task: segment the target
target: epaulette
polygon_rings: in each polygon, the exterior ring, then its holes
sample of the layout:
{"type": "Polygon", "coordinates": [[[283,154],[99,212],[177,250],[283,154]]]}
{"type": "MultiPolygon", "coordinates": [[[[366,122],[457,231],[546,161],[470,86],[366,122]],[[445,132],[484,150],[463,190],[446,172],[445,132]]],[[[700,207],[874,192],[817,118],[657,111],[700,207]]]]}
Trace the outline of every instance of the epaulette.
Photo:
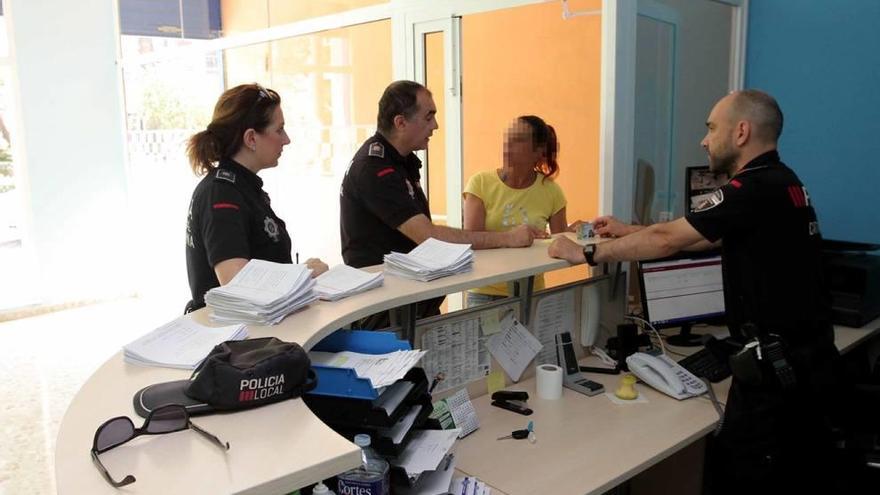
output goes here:
{"type": "Polygon", "coordinates": [[[368,156],[372,156],[382,158],[384,158],[385,151],[383,143],[377,141],[370,144],[368,150],[368,156]]]}
{"type": "Polygon", "coordinates": [[[229,182],[234,184],[236,179],[235,172],[225,169],[217,168],[215,176],[215,180],[225,180],[229,182]]]}

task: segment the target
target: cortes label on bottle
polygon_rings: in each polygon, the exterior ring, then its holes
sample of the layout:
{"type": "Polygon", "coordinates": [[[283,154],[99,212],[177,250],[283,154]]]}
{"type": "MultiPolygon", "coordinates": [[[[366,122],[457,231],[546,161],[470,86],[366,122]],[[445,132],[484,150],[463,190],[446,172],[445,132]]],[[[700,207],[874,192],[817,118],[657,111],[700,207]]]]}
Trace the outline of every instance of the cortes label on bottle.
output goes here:
{"type": "Polygon", "coordinates": [[[338,481],[337,491],[339,495],[387,495],[388,493],[387,489],[383,480],[368,481],[346,480],[339,478],[338,481]]]}

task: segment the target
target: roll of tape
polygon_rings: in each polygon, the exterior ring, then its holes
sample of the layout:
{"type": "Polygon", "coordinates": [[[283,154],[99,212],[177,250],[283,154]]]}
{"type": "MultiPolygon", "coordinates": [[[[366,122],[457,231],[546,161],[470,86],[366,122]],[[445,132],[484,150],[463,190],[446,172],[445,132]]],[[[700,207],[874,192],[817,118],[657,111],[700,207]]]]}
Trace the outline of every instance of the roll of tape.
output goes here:
{"type": "Polygon", "coordinates": [[[545,364],[537,367],[537,391],[538,395],[541,399],[552,400],[560,399],[562,395],[563,371],[561,367],[550,364],[545,364]]]}

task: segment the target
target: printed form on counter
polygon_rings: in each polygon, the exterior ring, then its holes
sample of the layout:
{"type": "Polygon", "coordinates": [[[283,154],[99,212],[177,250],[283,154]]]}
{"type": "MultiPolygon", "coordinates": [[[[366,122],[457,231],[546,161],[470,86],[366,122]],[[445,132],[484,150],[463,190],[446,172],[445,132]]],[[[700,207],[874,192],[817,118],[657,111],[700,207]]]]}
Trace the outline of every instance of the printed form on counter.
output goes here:
{"type": "Polygon", "coordinates": [[[529,332],[527,328],[515,319],[511,319],[509,325],[502,332],[494,334],[489,338],[488,345],[489,351],[510,377],[514,381],[518,381],[526,367],[542,349],[542,344],[529,332]]]}

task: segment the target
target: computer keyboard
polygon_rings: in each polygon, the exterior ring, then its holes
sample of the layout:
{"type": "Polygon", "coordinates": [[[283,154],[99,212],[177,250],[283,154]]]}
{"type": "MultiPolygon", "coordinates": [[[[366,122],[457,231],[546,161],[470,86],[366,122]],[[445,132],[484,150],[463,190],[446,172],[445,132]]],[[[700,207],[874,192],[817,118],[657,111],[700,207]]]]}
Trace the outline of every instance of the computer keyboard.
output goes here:
{"type": "Polygon", "coordinates": [[[730,376],[732,373],[728,364],[728,357],[736,350],[735,346],[723,340],[711,339],[705,343],[706,347],[697,352],[678,361],[680,365],[698,377],[703,377],[714,383],[720,382],[730,376]]]}

